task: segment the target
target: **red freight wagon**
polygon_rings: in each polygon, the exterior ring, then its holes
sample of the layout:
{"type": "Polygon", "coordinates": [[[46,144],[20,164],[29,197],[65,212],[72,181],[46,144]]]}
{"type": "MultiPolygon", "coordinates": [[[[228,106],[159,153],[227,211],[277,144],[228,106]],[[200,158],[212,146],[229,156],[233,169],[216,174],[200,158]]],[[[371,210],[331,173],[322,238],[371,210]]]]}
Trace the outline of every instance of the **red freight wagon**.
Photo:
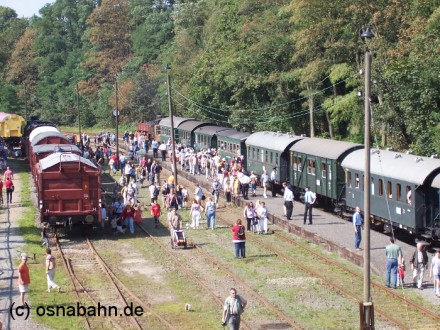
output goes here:
{"type": "Polygon", "coordinates": [[[27,155],[31,155],[35,152],[33,152],[33,148],[38,145],[49,144],[70,144],[70,142],[67,137],[66,137],[61,133],[59,132],[49,131],[47,132],[43,132],[29,138],[28,144],[27,155]]]}
{"type": "Polygon", "coordinates": [[[32,171],[32,176],[36,179],[36,166],[40,160],[53,153],[57,152],[61,152],[65,153],[68,152],[80,155],[82,154],[80,149],[76,146],[71,144],[50,144],[46,145],[44,144],[42,145],[38,145],[33,148],[33,153],[29,155],[29,164],[32,171]]]}
{"type": "Polygon", "coordinates": [[[101,220],[101,170],[89,160],[73,153],[54,153],[40,160],[37,166],[37,188],[40,217],[40,222],[47,222],[54,226],[71,226],[76,224],[97,225],[101,220]]]}

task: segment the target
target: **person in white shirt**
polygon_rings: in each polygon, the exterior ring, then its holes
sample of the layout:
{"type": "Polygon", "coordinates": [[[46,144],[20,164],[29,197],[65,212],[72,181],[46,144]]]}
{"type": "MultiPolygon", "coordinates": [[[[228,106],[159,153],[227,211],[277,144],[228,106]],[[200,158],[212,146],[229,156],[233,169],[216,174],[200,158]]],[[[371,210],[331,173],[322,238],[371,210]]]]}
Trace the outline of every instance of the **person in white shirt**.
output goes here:
{"type": "Polygon", "coordinates": [[[277,168],[275,167],[274,167],[270,175],[270,186],[272,193],[272,197],[276,197],[275,185],[276,183],[276,172],[277,168]]]}
{"type": "Polygon", "coordinates": [[[285,182],[283,183],[284,191],[284,205],[286,210],[286,214],[287,220],[291,220],[292,213],[294,205],[294,196],[292,190],[290,189],[291,187],[289,183],[289,185],[285,182]]]}
{"type": "Polygon", "coordinates": [[[267,198],[267,188],[269,184],[269,177],[266,170],[264,170],[263,175],[262,173],[260,180],[261,178],[261,183],[263,187],[263,197],[266,198],[267,198]]]}
{"type": "Polygon", "coordinates": [[[304,221],[304,225],[305,223],[306,225],[307,215],[309,215],[309,225],[312,225],[312,205],[315,203],[316,199],[316,194],[311,191],[310,188],[311,187],[306,187],[305,189],[304,200],[305,206],[304,221]]]}

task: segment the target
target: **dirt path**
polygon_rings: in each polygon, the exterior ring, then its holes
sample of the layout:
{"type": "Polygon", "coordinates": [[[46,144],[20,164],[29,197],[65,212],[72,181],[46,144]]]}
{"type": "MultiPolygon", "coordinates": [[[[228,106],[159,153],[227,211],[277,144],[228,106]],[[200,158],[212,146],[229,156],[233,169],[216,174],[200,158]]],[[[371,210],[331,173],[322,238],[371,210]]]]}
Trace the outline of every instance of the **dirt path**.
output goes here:
{"type": "MultiPolygon", "coordinates": [[[[0,207],[0,305],[0,321],[3,325],[3,329],[44,329],[44,327],[38,325],[33,321],[31,315],[26,321],[24,317],[17,316],[14,310],[11,315],[10,310],[11,306],[19,306],[20,302],[17,282],[18,274],[17,270],[21,253],[26,252],[23,248],[25,243],[19,229],[19,221],[24,212],[26,211],[27,207],[22,206],[21,201],[22,183],[18,174],[15,169],[18,168],[18,161],[12,159],[9,164],[14,172],[14,179],[13,179],[15,190],[12,197],[14,202],[8,206],[3,203],[0,207]]],[[[4,201],[6,201],[5,190],[3,188],[3,195],[4,201]]],[[[26,302],[30,296],[26,295],[26,302]]],[[[29,289],[32,290],[32,282],[29,289]]],[[[29,259],[28,262],[33,262],[29,259]]],[[[31,275],[31,282],[32,280],[32,272],[31,275]]]]}

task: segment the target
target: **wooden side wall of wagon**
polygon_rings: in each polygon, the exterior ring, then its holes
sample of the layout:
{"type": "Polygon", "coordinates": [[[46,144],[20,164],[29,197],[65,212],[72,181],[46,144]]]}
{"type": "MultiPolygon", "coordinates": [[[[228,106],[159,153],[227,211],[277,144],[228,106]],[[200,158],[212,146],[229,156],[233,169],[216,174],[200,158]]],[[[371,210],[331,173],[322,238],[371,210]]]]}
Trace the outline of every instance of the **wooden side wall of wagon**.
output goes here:
{"type": "Polygon", "coordinates": [[[89,160],[72,153],[54,153],[39,161],[37,166],[38,186],[37,188],[40,217],[40,222],[47,222],[53,226],[62,226],[85,225],[94,226],[101,222],[101,172],[99,168],[89,160]]]}

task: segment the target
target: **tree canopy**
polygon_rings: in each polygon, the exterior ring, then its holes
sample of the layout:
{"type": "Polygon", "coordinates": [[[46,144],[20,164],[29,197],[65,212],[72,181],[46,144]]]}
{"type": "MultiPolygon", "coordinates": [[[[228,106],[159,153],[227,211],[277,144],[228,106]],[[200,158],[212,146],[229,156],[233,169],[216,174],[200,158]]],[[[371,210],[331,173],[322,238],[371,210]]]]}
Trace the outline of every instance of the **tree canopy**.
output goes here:
{"type": "Polygon", "coordinates": [[[121,110],[121,123],[134,126],[137,122],[151,120],[168,113],[166,75],[170,73],[172,103],[177,114],[247,131],[271,130],[357,141],[363,140],[364,100],[357,94],[364,89],[364,77],[359,74],[364,65],[364,54],[367,48],[373,53],[371,106],[373,144],[398,150],[411,149],[418,154],[429,155],[440,152],[440,85],[439,70],[440,0],[380,0],[368,3],[349,0],[334,2],[319,0],[175,0],[57,0],[40,9],[41,17],[19,18],[13,9],[0,7],[0,111],[39,116],[59,124],[71,124],[78,120],[76,101],[79,97],[82,125],[110,128],[108,119],[116,106],[121,110]],[[366,43],[361,42],[360,31],[368,25],[376,36],[366,43]],[[172,68],[166,73],[163,68],[167,63],[172,68]],[[118,104],[115,103],[116,84],[118,88],[118,104]]]}

